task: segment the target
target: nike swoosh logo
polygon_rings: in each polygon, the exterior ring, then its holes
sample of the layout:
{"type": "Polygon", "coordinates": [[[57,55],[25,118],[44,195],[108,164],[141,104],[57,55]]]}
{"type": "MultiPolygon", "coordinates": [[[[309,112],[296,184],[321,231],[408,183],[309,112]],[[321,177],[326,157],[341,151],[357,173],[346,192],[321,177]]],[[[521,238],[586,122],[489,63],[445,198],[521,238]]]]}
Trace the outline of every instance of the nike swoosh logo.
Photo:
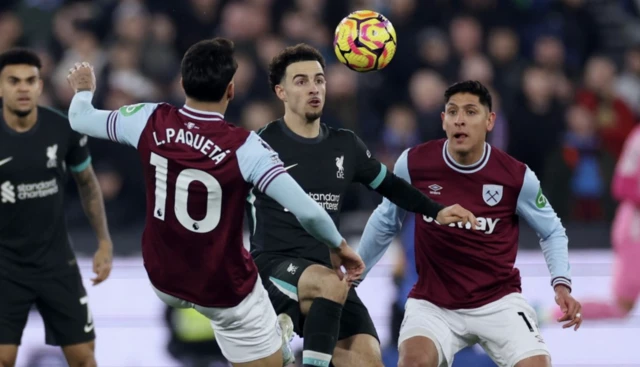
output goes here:
{"type": "Polygon", "coordinates": [[[13,157],[10,157],[6,158],[0,161],[0,166],[1,166],[9,162],[13,159],[13,157]]]}
{"type": "Polygon", "coordinates": [[[87,333],[91,332],[94,328],[94,324],[93,323],[89,325],[85,325],[84,328],[85,333],[87,333]]]}
{"type": "Polygon", "coordinates": [[[291,165],[287,167],[284,168],[285,172],[286,171],[298,165],[299,164],[295,164],[291,165]]]}

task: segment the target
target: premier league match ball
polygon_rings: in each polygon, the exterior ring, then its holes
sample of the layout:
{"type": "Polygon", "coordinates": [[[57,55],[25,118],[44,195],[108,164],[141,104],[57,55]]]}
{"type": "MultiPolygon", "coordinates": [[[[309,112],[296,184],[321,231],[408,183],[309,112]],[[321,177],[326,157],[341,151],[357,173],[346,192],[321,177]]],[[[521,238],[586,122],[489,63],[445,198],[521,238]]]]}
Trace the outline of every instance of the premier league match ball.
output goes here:
{"type": "Polygon", "coordinates": [[[348,15],[339,23],[335,31],[334,44],[334,51],[339,61],[351,69],[358,72],[368,72],[382,69],[388,65],[396,52],[397,42],[395,29],[389,20],[381,14],[367,10],[359,10],[348,15]]]}

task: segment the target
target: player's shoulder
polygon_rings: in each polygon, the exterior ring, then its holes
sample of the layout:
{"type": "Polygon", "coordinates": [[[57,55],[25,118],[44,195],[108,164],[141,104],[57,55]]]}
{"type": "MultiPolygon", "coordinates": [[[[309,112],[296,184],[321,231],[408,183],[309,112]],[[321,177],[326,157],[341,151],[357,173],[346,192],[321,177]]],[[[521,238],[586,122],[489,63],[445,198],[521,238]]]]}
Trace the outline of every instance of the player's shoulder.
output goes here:
{"type": "Polygon", "coordinates": [[[73,133],[67,115],[61,111],[50,107],[38,106],[38,119],[46,124],[47,128],[42,132],[48,135],[50,134],[61,137],[67,137],[73,133]]]}
{"type": "Polygon", "coordinates": [[[280,120],[281,119],[279,119],[271,121],[264,126],[256,131],[256,134],[263,138],[266,137],[271,136],[275,134],[280,131],[281,133],[281,130],[278,125],[280,120]]]}
{"type": "Polygon", "coordinates": [[[523,173],[526,169],[526,164],[518,160],[504,151],[487,143],[487,145],[490,150],[490,159],[498,162],[508,170],[516,170],[523,173]]]}
{"type": "Polygon", "coordinates": [[[344,128],[338,128],[332,127],[323,123],[321,128],[325,129],[325,131],[328,137],[337,138],[354,139],[352,140],[359,139],[356,133],[352,130],[344,128]]]}
{"type": "Polygon", "coordinates": [[[446,139],[435,139],[437,140],[432,140],[425,142],[419,144],[407,149],[407,155],[410,156],[418,155],[419,156],[425,156],[426,153],[430,156],[437,152],[442,153],[446,139]]]}
{"type": "MultiPolygon", "coordinates": [[[[492,164],[491,167],[497,167],[514,182],[514,186],[521,186],[523,182],[525,174],[527,170],[527,165],[510,155],[506,152],[487,143],[487,146],[490,151],[490,155],[489,159],[492,164]]],[[[493,168],[491,172],[497,172],[493,168]]]]}
{"type": "Polygon", "coordinates": [[[47,124],[60,124],[65,126],[70,129],[70,126],[67,115],[61,111],[50,107],[42,106],[38,106],[38,118],[42,120],[46,121],[47,124]]]}

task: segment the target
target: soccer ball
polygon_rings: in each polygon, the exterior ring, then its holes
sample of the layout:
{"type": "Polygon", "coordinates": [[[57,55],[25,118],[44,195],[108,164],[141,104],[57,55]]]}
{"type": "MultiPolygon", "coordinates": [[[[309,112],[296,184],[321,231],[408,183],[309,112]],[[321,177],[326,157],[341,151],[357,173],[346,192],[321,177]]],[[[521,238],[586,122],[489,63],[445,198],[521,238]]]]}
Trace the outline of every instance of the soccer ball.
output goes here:
{"type": "Polygon", "coordinates": [[[388,65],[396,52],[397,42],[395,29],[389,20],[381,14],[367,10],[359,10],[348,15],[336,26],[334,41],[334,51],[339,61],[351,69],[358,72],[368,72],[382,69],[388,65]]]}

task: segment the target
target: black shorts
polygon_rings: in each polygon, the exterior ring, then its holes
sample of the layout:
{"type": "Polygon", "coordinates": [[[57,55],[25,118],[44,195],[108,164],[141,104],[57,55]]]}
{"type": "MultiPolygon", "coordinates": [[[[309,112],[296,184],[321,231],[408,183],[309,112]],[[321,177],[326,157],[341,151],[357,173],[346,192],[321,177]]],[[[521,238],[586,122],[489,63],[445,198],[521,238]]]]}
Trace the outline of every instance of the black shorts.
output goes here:
{"type": "Polygon", "coordinates": [[[95,337],[94,326],[88,303],[88,299],[79,270],[69,274],[41,279],[17,280],[0,275],[0,344],[20,345],[22,334],[26,324],[30,310],[34,304],[40,313],[45,325],[46,344],[58,346],[65,346],[93,341],[95,337]]]}
{"type": "MultiPolygon", "coordinates": [[[[303,338],[303,333],[305,317],[301,312],[297,299],[297,287],[300,277],[306,268],[312,265],[324,265],[306,259],[267,254],[260,254],[254,259],[259,271],[263,283],[269,295],[272,304],[277,314],[286,313],[292,318],[294,325],[294,331],[303,338]]],[[[367,309],[358,296],[354,288],[350,288],[342,313],[338,340],[342,340],[358,334],[368,334],[379,340],[374,324],[367,309]]]]}

